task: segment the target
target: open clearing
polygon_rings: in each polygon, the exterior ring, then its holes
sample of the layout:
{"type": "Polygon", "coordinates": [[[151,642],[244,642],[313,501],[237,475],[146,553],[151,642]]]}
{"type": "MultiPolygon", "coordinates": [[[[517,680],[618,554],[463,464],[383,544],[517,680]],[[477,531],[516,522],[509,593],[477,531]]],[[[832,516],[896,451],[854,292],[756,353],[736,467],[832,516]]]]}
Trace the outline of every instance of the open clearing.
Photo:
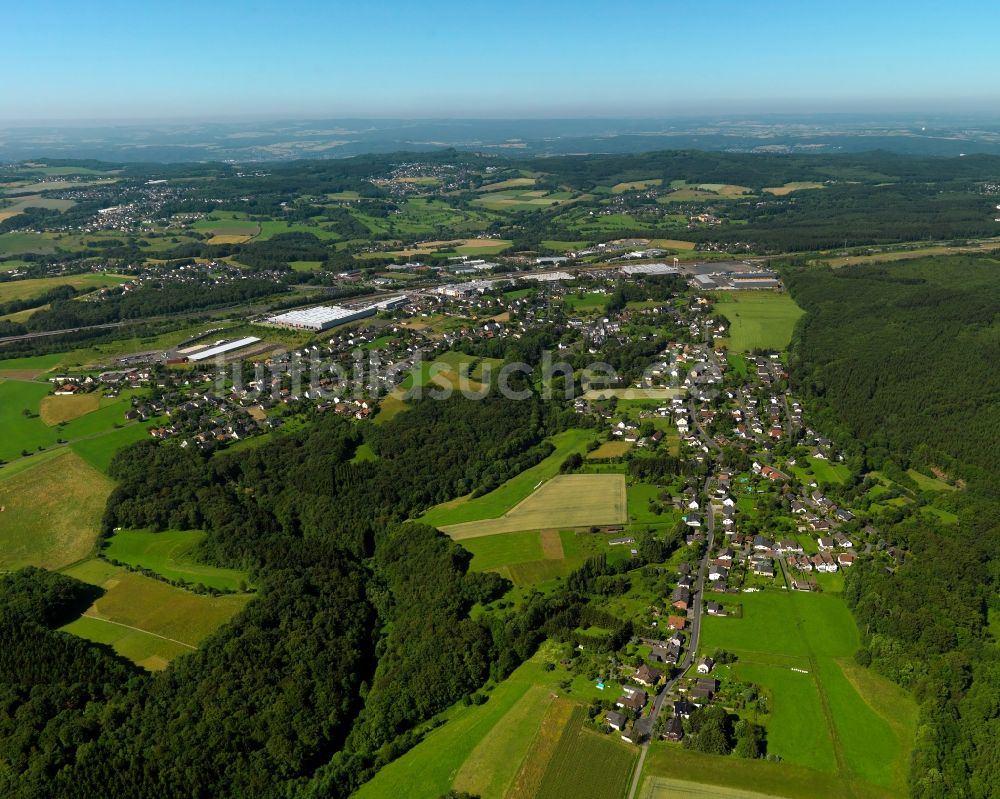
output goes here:
{"type": "Polygon", "coordinates": [[[873,252],[863,255],[832,257],[827,257],[820,259],[819,263],[825,263],[834,268],[867,263],[892,262],[934,256],[955,255],[960,254],[995,251],[1000,249],[1000,239],[991,239],[971,245],[927,245],[904,250],[893,250],[873,252]]]}
{"type": "Polygon", "coordinates": [[[154,532],[138,530],[125,530],[113,536],[101,553],[104,558],[128,564],[135,567],[147,569],[169,580],[178,580],[193,585],[201,584],[207,587],[230,591],[238,591],[249,582],[247,574],[240,571],[207,565],[196,560],[193,553],[206,534],[200,531],[172,531],[154,532]]]}
{"type": "Polygon", "coordinates": [[[607,388],[605,389],[588,389],[583,395],[586,400],[600,400],[615,397],[620,399],[667,400],[682,395],[682,390],[677,388],[607,388]]]}
{"type": "Polygon", "coordinates": [[[361,254],[370,257],[408,257],[418,255],[427,255],[441,251],[454,252],[459,255],[482,255],[493,254],[507,248],[513,243],[509,240],[476,238],[439,240],[419,243],[411,247],[385,252],[380,252],[369,254],[361,254]]]}
{"type": "Polygon", "coordinates": [[[13,570],[28,565],[56,569],[86,557],[94,546],[106,501],[113,487],[113,482],[69,450],[62,450],[10,475],[0,469],[0,569],[13,570]]]}
{"type": "Polygon", "coordinates": [[[622,193],[628,191],[637,191],[661,185],[663,179],[658,178],[654,179],[649,179],[621,182],[611,187],[612,193],[622,193]]]}
{"type": "MultiPolygon", "coordinates": [[[[543,664],[557,657],[545,642],[537,653],[489,692],[489,700],[480,706],[457,703],[439,716],[445,723],[434,728],[414,748],[384,767],[355,793],[358,799],[437,799],[454,788],[487,799],[533,799],[544,776],[558,764],[573,764],[568,751],[557,761],[553,759],[567,729],[571,731],[570,744],[577,732],[590,733],[569,721],[578,707],[596,697],[617,697],[618,684],[608,684],[606,691],[596,690],[593,681],[584,676],[572,677],[569,692],[559,685],[569,675],[563,668],[545,672],[543,664]]],[[[586,748],[584,755],[596,759],[606,774],[598,779],[601,792],[612,781],[615,786],[610,793],[586,791],[569,794],[578,797],[622,797],[639,750],[592,732],[597,744],[586,748]]]]}
{"type": "Polygon", "coordinates": [[[808,457],[805,464],[800,460],[791,470],[802,482],[808,485],[813,479],[818,483],[831,483],[844,484],[850,476],[850,470],[846,465],[834,463],[820,458],[808,457]]]}
{"type": "MultiPolygon", "coordinates": [[[[24,212],[27,208],[41,208],[51,210],[64,211],[76,204],[74,200],[46,198],[36,195],[31,196],[10,198],[10,205],[0,205],[0,222],[24,212]]],[[[0,204],[6,200],[0,199],[0,204]]]]}
{"type": "Polygon", "coordinates": [[[26,300],[41,296],[46,292],[58,286],[68,285],[79,290],[92,290],[121,284],[129,280],[129,276],[106,273],[88,273],[84,274],[68,275],[58,277],[18,280],[0,283],[0,304],[8,302],[26,300]]]}
{"type": "Polygon", "coordinates": [[[614,440],[604,442],[596,449],[590,452],[586,456],[588,460],[596,460],[621,457],[631,450],[633,446],[632,442],[614,440]]]}
{"type": "Polygon", "coordinates": [[[101,395],[95,392],[82,394],[61,396],[50,395],[43,398],[40,403],[40,417],[43,423],[49,426],[57,425],[61,422],[73,420],[99,409],[101,402],[101,395]]]}
{"type": "Polygon", "coordinates": [[[449,791],[454,783],[463,785],[462,790],[473,791],[486,799],[503,799],[531,743],[533,735],[552,701],[552,678],[543,673],[541,663],[535,658],[523,664],[493,690],[486,704],[465,706],[457,704],[444,713],[447,723],[434,729],[414,748],[378,771],[372,780],[362,786],[355,795],[360,799],[436,799],[449,791]],[[465,769],[464,764],[471,759],[478,767],[465,769]]]}
{"type": "Polygon", "coordinates": [[[778,196],[784,196],[796,191],[814,189],[820,189],[824,188],[824,184],[813,181],[799,181],[797,182],[790,182],[778,187],[766,187],[762,191],[778,196]]]}
{"type": "Polygon", "coordinates": [[[731,322],[727,340],[729,348],[738,352],[747,352],[755,349],[782,350],[790,343],[795,324],[804,312],[787,293],[764,291],[735,291],[721,293],[716,298],[716,310],[731,322]]]}
{"type": "Polygon", "coordinates": [[[0,429],[4,433],[0,441],[0,460],[9,461],[21,456],[22,451],[33,452],[40,446],[47,447],[55,444],[59,434],[54,430],[49,428],[38,416],[39,405],[43,398],[49,395],[49,384],[10,380],[0,381],[0,429]]]}
{"type": "Polygon", "coordinates": [[[486,193],[509,189],[528,187],[533,186],[536,182],[534,178],[526,177],[518,177],[483,185],[477,190],[482,193],[486,193]]]}
{"type": "Polygon", "coordinates": [[[60,629],[91,640],[111,645],[118,653],[144,667],[153,670],[164,669],[172,658],[190,651],[243,608],[252,597],[248,594],[235,594],[218,597],[202,596],[109,564],[104,561],[93,559],[66,569],[64,573],[103,588],[107,591],[80,618],[60,629]]]}
{"type": "Polygon", "coordinates": [[[504,514],[532,493],[539,484],[555,476],[566,457],[573,453],[584,454],[588,444],[595,437],[592,430],[572,429],[557,434],[549,439],[555,448],[553,452],[537,464],[520,473],[489,493],[475,498],[467,495],[433,507],[418,519],[423,523],[437,527],[484,519],[493,519],[504,514]]]}
{"type": "Polygon", "coordinates": [[[554,477],[501,517],[440,527],[443,531],[456,540],[519,531],[546,528],[566,528],[622,524],[627,521],[625,480],[623,475],[603,474],[576,474],[554,477]]]}

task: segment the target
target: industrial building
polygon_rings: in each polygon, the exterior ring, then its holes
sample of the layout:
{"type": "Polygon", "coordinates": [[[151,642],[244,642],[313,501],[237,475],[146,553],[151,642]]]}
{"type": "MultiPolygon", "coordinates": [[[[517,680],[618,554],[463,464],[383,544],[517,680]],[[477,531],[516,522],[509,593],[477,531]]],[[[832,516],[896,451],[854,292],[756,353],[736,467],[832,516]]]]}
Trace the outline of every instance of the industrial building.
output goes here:
{"type": "Polygon", "coordinates": [[[645,274],[650,275],[666,275],[679,274],[680,271],[678,267],[662,263],[653,263],[649,264],[629,265],[621,267],[621,271],[627,275],[645,274]]]}
{"type": "Polygon", "coordinates": [[[269,323],[293,328],[319,331],[324,330],[360,319],[372,316],[376,313],[377,307],[373,306],[357,309],[351,309],[338,306],[316,306],[311,308],[295,310],[268,318],[269,323]]]}
{"type": "Polygon", "coordinates": [[[225,343],[221,343],[200,351],[187,354],[187,360],[191,362],[197,362],[238,350],[261,341],[260,338],[252,336],[225,343]]]}

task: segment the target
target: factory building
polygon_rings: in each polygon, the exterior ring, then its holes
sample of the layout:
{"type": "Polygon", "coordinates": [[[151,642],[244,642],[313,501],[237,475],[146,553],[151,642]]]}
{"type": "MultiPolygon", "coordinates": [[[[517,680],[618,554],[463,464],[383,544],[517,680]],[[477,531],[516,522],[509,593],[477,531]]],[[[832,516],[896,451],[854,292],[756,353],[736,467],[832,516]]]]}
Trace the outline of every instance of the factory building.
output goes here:
{"type": "Polygon", "coordinates": [[[317,307],[295,310],[267,318],[269,323],[292,328],[320,331],[360,319],[372,316],[376,313],[376,306],[357,309],[351,309],[338,306],[315,306],[317,307]]]}

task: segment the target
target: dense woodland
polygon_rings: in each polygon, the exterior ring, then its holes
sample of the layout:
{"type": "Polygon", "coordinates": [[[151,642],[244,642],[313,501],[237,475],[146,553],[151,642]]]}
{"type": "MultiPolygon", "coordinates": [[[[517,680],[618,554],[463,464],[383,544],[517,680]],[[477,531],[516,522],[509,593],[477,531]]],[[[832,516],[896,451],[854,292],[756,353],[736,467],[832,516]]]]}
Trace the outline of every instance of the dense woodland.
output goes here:
{"type": "Polygon", "coordinates": [[[903,468],[936,469],[965,482],[966,490],[953,497],[960,519],[957,525],[936,524],[923,515],[911,516],[881,534],[907,554],[892,570],[861,560],[847,576],[846,595],[865,638],[857,657],[914,692],[921,706],[921,724],[910,777],[912,795],[921,799],[993,796],[1000,782],[1000,764],[995,743],[1000,737],[1000,652],[988,632],[988,613],[1000,611],[997,591],[1000,568],[1000,497],[995,476],[1000,447],[1000,380],[994,367],[1000,357],[1000,262],[989,258],[953,257],[882,266],[859,266],[837,270],[789,267],[786,275],[795,298],[807,311],[794,344],[794,370],[821,427],[835,435],[838,443],[868,468],[901,473],[903,468]]]}
{"type": "Polygon", "coordinates": [[[468,573],[470,554],[435,530],[403,521],[433,504],[477,489],[488,490],[550,452],[543,437],[562,428],[572,417],[537,400],[515,402],[493,395],[482,401],[426,401],[384,426],[368,429],[368,442],[379,457],[377,464],[348,462],[361,439],[358,427],[338,417],[320,417],[307,429],[246,453],[214,457],[144,443],[118,454],[111,472],[121,483],[109,502],[105,526],[202,527],[209,531],[203,554],[212,562],[249,569],[260,587],[258,598],[198,651],[153,677],[84,641],[52,631],[68,607],[92,601],[92,590],[65,578],[27,571],[0,583],[0,622],[19,646],[4,651],[0,731],[5,730],[3,756],[14,771],[0,775],[4,796],[59,796],[134,795],[247,796],[343,796],[418,739],[414,727],[491,680],[500,680],[532,652],[544,635],[577,626],[582,600],[569,592],[533,600],[515,612],[469,615],[470,608],[502,595],[509,584],[495,574],[468,573]]]}

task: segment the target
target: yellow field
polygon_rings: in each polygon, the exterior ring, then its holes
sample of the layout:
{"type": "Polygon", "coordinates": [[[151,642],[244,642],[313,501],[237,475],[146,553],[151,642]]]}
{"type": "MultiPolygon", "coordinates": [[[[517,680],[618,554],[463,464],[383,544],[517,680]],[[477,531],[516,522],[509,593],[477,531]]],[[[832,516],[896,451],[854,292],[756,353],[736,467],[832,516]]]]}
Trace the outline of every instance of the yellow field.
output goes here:
{"type": "Polygon", "coordinates": [[[56,569],[86,557],[93,550],[106,500],[113,487],[113,482],[68,449],[0,481],[0,569],[11,570],[28,565],[56,569]]]}
{"type": "Polygon", "coordinates": [[[697,185],[697,189],[716,193],[723,196],[739,196],[751,194],[752,190],[748,187],[729,184],[721,184],[703,183],[697,185]]]}
{"type": "Polygon", "coordinates": [[[969,253],[986,252],[1000,250],[1000,240],[991,240],[972,245],[952,246],[928,246],[907,250],[903,250],[875,253],[869,255],[849,256],[822,259],[819,263],[825,263],[834,268],[869,263],[890,262],[920,258],[929,256],[952,255],[969,253]]]}
{"type": "Polygon", "coordinates": [[[455,540],[512,532],[552,528],[565,529],[570,528],[622,524],[627,523],[627,509],[625,479],[623,475],[603,474],[579,474],[554,477],[501,517],[444,526],[439,528],[455,540]]]}
{"type": "Polygon", "coordinates": [[[510,246],[511,241],[506,240],[470,238],[466,239],[438,240],[421,243],[411,247],[392,251],[366,254],[370,257],[408,257],[416,255],[426,255],[445,248],[453,248],[457,253],[470,255],[483,254],[498,251],[510,246]],[[468,252],[463,253],[463,248],[468,252]]]}
{"type": "Polygon", "coordinates": [[[95,392],[68,396],[45,396],[40,403],[40,417],[43,423],[49,426],[53,426],[65,421],[71,421],[98,409],[100,405],[101,395],[95,392]]]}
{"type": "MultiPolygon", "coordinates": [[[[568,699],[562,698],[553,701],[550,697],[547,709],[522,763],[508,794],[508,799],[533,799],[537,794],[543,778],[556,750],[562,734],[569,723],[576,705],[568,699]]],[[[455,788],[460,787],[456,779],[455,788]]]]}
{"type": "Polygon", "coordinates": [[[245,235],[216,234],[205,243],[213,245],[234,244],[240,244],[248,241],[254,236],[245,235]]]}
{"type": "Polygon", "coordinates": [[[480,187],[477,191],[486,193],[490,192],[535,185],[535,178],[521,177],[488,184],[480,187]]]}
{"type": "Polygon", "coordinates": [[[818,182],[806,181],[790,182],[778,187],[768,187],[763,189],[763,191],[777,196],[784,196],[798,190],[817,189],[824,188],[824,184],[818,182]]]}
{"type": "Polygon", "coordinates": [[[0,283],[0,302],[8,302],[29,299],[40,295],[56,286],[69,285],[77,289],[94,289],[118,284],[129,280],[128,276],[122,275],[86,273],[87,274],[67,275],[58,277],[21,280],[0,283]]]}
{"type": "Polygon", "coordinates": [[[628,442],[617,440],[603,442],[598,448],[587,454],[587,459],[600,459],[620,457],[633,448],[632,442],[628,442]]]}
{"type": "Polygon", "coordinates": [[[694,250],[696,246],[694,242],[672,239],[654,239],[650,241],[650,246],[660,248],[683,250],[694,250]]]}
{"type": "Polygon", "coordinates": [[[619,399],[634,399],[667,400],[679,395],[682,390],[674,388],[619,388],[617,389],[590,389],[584,393],[584,398],[588,400],[597,400],[615,397],[619,399]]]}
{"type": "Polygon", "coordinates": [[[15,183],[7,184],[5,189],[0,193],[5,194],[14,194],[25,191],[39,192],[72,188],[80,188],[98,185],[104,185],[117,182],[117,178],[101,178],[92,180],[80,181],[58,180],[50,180],[38,182],[28,181],[20,181],[15,183]]]}
{"type": "Polygon", "coordinates": [[[626,182],[622,182],[615,185],[610,189],[614,193],[621,193],[627,191],[636,191],[660,185],[662,184],[662,179],[648,179],[626,182]]]}
{"type": "Polygon", "coordinates": [[[32,195],[5,200],[3,201],[12,203],[0,209],[0,221],[17,215],[30,207],[63,211],[75,205],[75,201],[42,197],[38,195],[32,195]]]}
{"type": "MultiPolygon", "coordinates": [[[[46,310],[50,308],[51,304],[45,304],[40,306],[27,309],[2,316],[0,316],[0,321],[5,321],[13,323],[20,323],[25,321],[37,312],[42,310],[46,310]]],[[[3,218],[3,214],[0,212],[0,222],[3,218]]]]}
{"type": "Polygon", "coordinates": [[[194,650],[197,645],[245,607],[252,598],[251,594],[236,594],[214,597],[199,595],[112,565],[104,561],[93,559],[67,569],[65,573],[83,581],[105,588],[105,593],[82,616],[62,629],[85,638],[110,645],[120,654],[151,670],[164,669],[172,658],[194,650]]]}

